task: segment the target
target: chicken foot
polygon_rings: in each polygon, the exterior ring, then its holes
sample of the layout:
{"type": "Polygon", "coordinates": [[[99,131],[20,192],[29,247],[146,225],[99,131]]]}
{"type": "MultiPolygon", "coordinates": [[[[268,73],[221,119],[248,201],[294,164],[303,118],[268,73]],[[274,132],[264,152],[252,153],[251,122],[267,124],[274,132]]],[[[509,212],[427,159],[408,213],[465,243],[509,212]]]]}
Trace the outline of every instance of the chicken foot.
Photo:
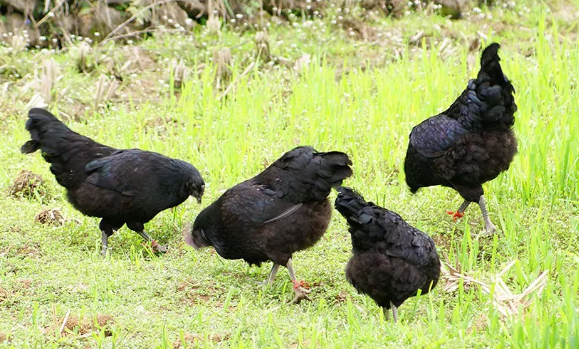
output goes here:
{"type": "Polygon", "coordinates": [[[464,216],[464,213],[468,206],[470,205],[471,201],[465,200],[464,201],[456,212],[451,211],[447,211],[447,213],[453,217],[453,221],[455,221],[464,216]]]}
{"type": "MultiPolygon", "coordinates": [[[[496,231],[496,227],[491,221],[489,217],[486,205],[486,201],[483,194],[481,195],[478,202],[483,218],[485,222],[485,233],[482,235],[493,235],[496,231]]],[[[452,216],[454,221],[464,216],[464,212],[469,205],[470,205],[471,201],[465,200],[464,201],[456,212],[451,211],[447,211],[448,214],[452,216]]]]}
{"type": "Polygon", "coordinates": [[[166,253],[168,251],[167,247],[164,246],[159,244],[158,242],[151,238],[152,237],[143,231],[137,231],[137,233],[147,241],[151,243],[151,246],[154,251],[162,253],[166,253]]]}
{"type": "Polygon", "coordinates": [[[290,302],[294,304],[299,304],[303,300],[312,300],[307,296],[311,291],[303,287],[307,285],[303,280],[299,281],[295,276],[292,265],[292,259],[290,258],[285,266],[288,270],[290,277],[292,281],[295,295],[295,298],[290,302]]]}

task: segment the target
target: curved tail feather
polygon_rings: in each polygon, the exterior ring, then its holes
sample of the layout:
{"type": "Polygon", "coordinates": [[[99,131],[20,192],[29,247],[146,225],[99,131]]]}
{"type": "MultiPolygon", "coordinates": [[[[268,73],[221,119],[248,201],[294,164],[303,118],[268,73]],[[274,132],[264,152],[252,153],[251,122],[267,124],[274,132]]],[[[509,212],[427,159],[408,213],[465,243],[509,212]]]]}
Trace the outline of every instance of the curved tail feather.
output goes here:
{"type": "Polygon", "coordinates": [[[40,108],[32,108],[29,112],[29,117],[26,123],[26,128],[30,133],[31,139],[21,146],[21,152],[27,154],[32,153],[40,149],[45,160],[51,164],[51,172],[55,175],[58,182],[64,187],[69,188],[77,185],[85,179],[86,175],[84,167],[87,163],[97,157],[107,156],[115,149],[98,143],[69,129],[69,128],[48,111],[40,108]]]}

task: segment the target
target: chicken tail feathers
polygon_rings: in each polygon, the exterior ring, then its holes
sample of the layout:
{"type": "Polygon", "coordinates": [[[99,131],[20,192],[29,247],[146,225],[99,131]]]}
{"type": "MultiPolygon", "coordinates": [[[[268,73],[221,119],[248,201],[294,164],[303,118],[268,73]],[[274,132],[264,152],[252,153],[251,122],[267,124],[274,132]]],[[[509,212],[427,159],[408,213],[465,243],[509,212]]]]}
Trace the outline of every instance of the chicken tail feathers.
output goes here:
{"type": "Polygon", "coordinates": [[[514,88],[503,72],[500,63],[500,58],[498,54],[499,47],[501,46],[497,43],[493,43],[486,47],[483,51],[481,58],[481,68],[478,75],[478,79],[485,80],[484,77],[490,78],[490,85],[499,85],[504,88],[510,93],[514,93],[515,92],[514,88]]]}
{"type": "Polygon", "coordinates": [[[368,223],[370,216],[367,217],[362,213],[363,209],[369,205],[359,193],[348,187],[341,186],[336,188],[338,195],[335,201],[335,208],[348,222],[352,226],[368,223]]]}
{"type": "Polygon", "coordinates": [[[266,185],[276,191],[289,202],[296,203],[325,200],[333,188],[340,186],[344,180],[352,175],[351,161],[347,154],[338,151],[320,152],[309,146],[300,146],[286,153],[279,159],[255,178],[256,182],[266,185]]]}
{"type": "Polygon", "coordinates": [[[467,88],[463,93],[444,114],[453,119],[459,120],[461,127],[468,129],[475,129],[481,126],[486,127],[501,128],[510,128],[514,123],[515,119],[514,114],[517,109],[514,98],[515,89],[503,72],[500,63],[500,59],[498,52],[500,45],[497,43],[493,43],[484,49],[481,58],[481,67],[476,79],[470,80],[467,88]]]}
{"type": "Polygon", "coordinates": [[[300,180],[306,186],[302,188],[309,188],[308,193],[304,193],[303,199],[320,201],[325,199],[331,191],[331,189],[340,186],[344,180],[352,175],[352,170],[350,166],[352,163],[347,154],[335,151],[321,153],[313,152],[311,160],[306,167],[301,171],[300,180]]]}
{"type": "Polygon", "coordinates": [[[352,163],[347,154],[336,151],[331,151],[333,152],[319,153],[317,154],[321,156],[319,166],[319,170],[317,172],[320,181],[323,181],[332,188],[334,188],[341,185],[343,180],[351,176],[353,172],[350,166],[352,163]]]}
{"type": "Polygon", "coordinates": [[[476,94],[478,99],[485,102],[485,107],[481,108],[481,116],[483,122],[491,124],[503,125],[508,128],[514,124],[514,114],[517,108],[514,98],[515,89],[502,70],[498,53],[500,46],[498,43],[491,43],[483,52],[481,56],[481,68],[477,77],[477,83],[476,94]]]}
{"type": "Polygon", "coordinates": [[[397,227],[391,224],[392,219],[384,219],[384,215],[391,213],[386,210],[377,206],[372,202],[367,202],[359,193],[348,187],[337,187],[338,195],[335,201],[335,208],[347,221],[354,251],[368,250],[377,242],[386,240],[391,231],[397,227]]]}
{"type": "Polygon", "coordinates": [[[45,160],[51,163],[55,161],[68,161],[72,153],[78,152],[80,148],[97,147],[106,147],[94,141],[71,130],[67,126],[46,110],[38,108],[32,108],[29,112],[29,117],[25,126],[30,133],[31,139],[21,146],[21,152],[25,154],[32,153],[40,149],[45,160]]]}
{"type": "MultiPolygon", "coordinates": [[[[25,154],[33,153],[39,149],[45,147],[46,140],[50,138],[50,134],[63,134],[71,131],[51,113],[43,109],[37,108],[32,108],[29,112],[29,118],[26,123],[25,127],[30,132],[31,140],[27,141],[21,148],[21,152],[25,154]]],[[[41,149],[45,152],[50,152],[50,149],[41,149]]],[[[50,142],[48,142],[48,147],[50,148],[50,142]]]]}
{"type": "Polygon", "coordinates": [[[111,153],[114,149],[100,144],[71,130],[53,115],[44,109],[32,108],[29,112],[29,117],[26,123],[26,128],[30,133],[31,139],[21,146],[21,153],[28,154],[40,150],[45,161],[51,164],[50,170],[55,176],[59,184],[67,188],[73,187],[84,180],[84,166],[97,155],[101,156],[105,156],[111,153]]]}

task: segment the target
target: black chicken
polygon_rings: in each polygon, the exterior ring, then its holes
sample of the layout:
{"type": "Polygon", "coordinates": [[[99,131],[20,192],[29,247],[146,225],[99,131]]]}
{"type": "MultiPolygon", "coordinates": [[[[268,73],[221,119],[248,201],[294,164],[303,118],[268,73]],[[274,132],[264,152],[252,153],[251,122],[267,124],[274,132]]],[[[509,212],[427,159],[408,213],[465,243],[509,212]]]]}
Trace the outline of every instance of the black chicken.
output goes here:
{"type": "Polygon", "coordinates": [[[27,154],[40,149],[45,160],[51,164],[50,168],[58,183],[66,188],[68,201],[78,210],[85,215],[102,218],[100,225],[102,233],[102,253],[105,254],[108,246],[108,237],[125,224],[151,243],[156,251],[165,252],[166,248],[160,245],[144,232],[144,225],[165,209],[177,206],[193,195],[200,204],[205,187],[204,182],[198,170],[187,162],[169,158],[157,153],[135,149],[120,150],[100,144],[71,130],[48,111],[37,108],[32,108],[25,126],[32,138],[21,147],[21,152],[27,154]]]}
{"type": "Polygon", "coordinates": [[[185,239],[188,244],[196,248],[213,246],[220,256],[227,259],[242,259],[251,264],[259,265],[263,262],[270,261],[274,263],[266,283],[271,284],[280,265],[287,268],[294,285],[294,304],[308,298],[304,284],[296,279],[292,266],[292,253],[306,249],[314,245],[326,231],[331,217],[331,205],[327,198],[332,188],[341,185],[342,181],[352,175],[351,162],[346,154],[337,151],[323,153],[315,151],[312,147],[298,147],[288,152],[258,175],[229,189],[218,199],[198,215],[192,228],[185,231],[185,239]]]}
{"type": "Polygon", "coordinates": [[[413,128],[409,138],[409,143],[404,166],[407,183],[413,193],[423,187],[439,185],[454,188],[465,200],[456,213],[449,212],[456,219],[462,217],[464,212],[471,202],[478,202],[484,219],[487,234],[493,234],[496,228],[488,216],[482,184],[495,178],[502,172],[508,169],[517,151],[517,143],[512,127],[515,121],[514,114],[517,109],[514,99],[514,88],[503,72],[499,63],[500,59],[498,55],[499,44],[493,43],[482,52],[481,67],[476,79],[470,80],[467,88],[445,112],[424,121],[413,128]]]}
{"type": "Polygon", "coordinates": [[[339,187],[335,207],[349,223],[353,249],[353,255],[346,267],[346,276],[348,281],[361,293],[369,295],[384,311],[384,315],[388,320],[388,310],[392,308],[393,318],[397,322],[397,309],[408,297],[416,296],[419,289],[423,295],[427,293],[435,287],[438,281],[440,273],[440,262],[434,242],[430,237],[405,222],[398,214],[378,206],[371,202],[367,202],[357,193],[346,187],[339,187]]]}

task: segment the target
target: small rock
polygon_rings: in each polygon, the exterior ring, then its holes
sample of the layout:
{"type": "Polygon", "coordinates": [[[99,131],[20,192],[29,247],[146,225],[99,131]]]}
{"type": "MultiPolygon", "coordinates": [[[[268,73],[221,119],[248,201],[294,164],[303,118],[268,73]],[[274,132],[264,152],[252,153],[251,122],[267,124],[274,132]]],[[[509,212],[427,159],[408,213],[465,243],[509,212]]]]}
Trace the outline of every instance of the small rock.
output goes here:
{"type": "Polygon", "coordinates": [[[153,21],[157,24],[162,24],[174,30],[176,24],[184,28],[189,27],[188,21],[189,17],[188,13],[180,7],[177,3],[173,2],[165,3],[156,7],[155,15],[157,19],[153,21]]]}
{"type": "Polygon", "coordinates": [[[38,4],[38,0],[3,0],[2,3],[2,7],[11,7],[19,12],[24,14],[27,15],[31,13],[35,8],[38,4]]]}
{"type": "Polygon", "coordinates": [[[449,16],[453,19],[459,19],[462,17],[462,13],[466,10],[471,0],[435,0],[434,3],[442,6],[441,13],[445,16],[449,16]]]}

